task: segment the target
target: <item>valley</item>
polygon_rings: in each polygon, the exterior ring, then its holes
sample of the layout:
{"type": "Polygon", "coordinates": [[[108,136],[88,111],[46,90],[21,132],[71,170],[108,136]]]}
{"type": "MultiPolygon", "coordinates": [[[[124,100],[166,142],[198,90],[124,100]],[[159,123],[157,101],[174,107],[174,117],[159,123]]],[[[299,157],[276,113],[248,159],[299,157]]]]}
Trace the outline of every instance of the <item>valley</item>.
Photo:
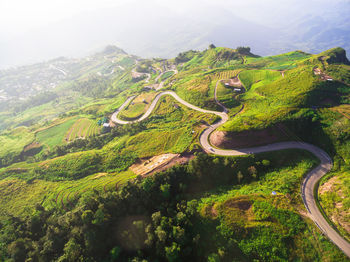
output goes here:
{"type": "MultiPolygon", "coordinates": [[[[7,107],[0,112],[2,132],[0,138],[4,146],[0,152],[0,218],[18,217],[18,222],[9,222],[0,233],[0,238],[12,247],[21,244],[10,236],[18,233],[13,225],[36,215],[46,229],[57,226],[57,233],[65,230],[61,224],[52,221],[68,216],[67,221],[79,220],[88,221],[85,228],[97,236],[111,224],[117,227],[123,224],[123,212],[114,215],[110,206],[119,205],[135,224],[128,224],[120,239],[111,238],[105,248],[98,247],[101,256],[110,257],[113,249],[117,246],[122,260],[132,257],[156,258],[148,251],[157,246],[156,257],[183,259],[197,257],[227,261],[235,254],[238,261],[258,259],[287,261],[291,258],[317,261],[332,260],[346,260],[350,253],[350,245],[345,239],[350,233],[327,219],[333,203],[321,196],[318,200],[318,182],[325,183],[334,176],[346,180],[348,176],[350,124],[346,109],[350,99],[348,61],[343,59],[346,51],[338,47],[316,55],[297,51],[270,57],[260,57],[250,53],[250,48],[240,47],[236,49],[212,47],[202,52],[192,51],[182,53],[174,59],[143,59],[131,56],[117,48],[109,47],[87,64],[77,66],[75,77],[68,79],[72,71],[62,67],[48,67],[63,78],[50,90],[53,99],[42,104],[30,103],[18,110],[14,99],[6,101],[7,107]],[[256,147],[253,142],[248,148],[230,148],[230,141],[240,136],[249,142],[249,136],[270,130],[281,134],[272,139],[267,139],[256,147]],[[154,158],[165,154],[186,155],[181,164],[164,169],[168,162],[154,158]],[[204,224],[218,240],[207,247],[195,241],[195,237],[206,239],[211,235],[202,228],[196,228],[193,223],[204,224]],[[156,168],[146,169],[147,161],[154,161],[161,171],[146,175],[156,168]],[[225,144],[211,141],[217,134],[224,136],[225,144]],[[163,240],[161,234],[167,234],[171,227],[178,228],[163,240]],[[240,231],[251,243],[234,235],[240,231]],[[186,245],[199,248],[193,251],[183,249],[186,245]],[[275,243],[265,240],[269,234],[275,238],[275,243]],[[333,81],[315,72],[316,67],[333,81]],[[132,244],[134,237],[145,240],[132,244]],[[142,162],[145,168],[131,166],[142,162]],[[178,236],[184,227],[188,232],[178,236]],[[326,203],[325,213],[320,207],[326,203]],[[280,234],[272,228],[280,228],[280,234]],[[81,218],[72,218],[78,213],[81,218]],[[142,225],[136,230],[133,225],[142,225]],[[168,220],[175,215],[176,220],[168,220]]],[[[27,252],[40,252],[33,234],[37,234],[36,239],[44,239],[46,232],[30,233],[28,228],[22,232],[27,252]]],[[[83,248],[77,257],[88,257],[93,247],[83,243],[88,237],[72,232],[67,240],[83,248]]],[[[61,247],[61,258],[69,255],[66,242],[61,247]]],[[[349,223],[348,215],[345,210],[342,215],[342,225],[349,223]]],[[[33,91],[29,85],[23,88],[35,93],[34,97],[43,95],[39,90],[33,91]]],[[[347,192],[347,184],[343,184],[343,192],[347,192]]],[[[8,256],[3,248],[0,256],[8,256]]],[[[10,256],[16,251],[13,247],[10,256]]]]}

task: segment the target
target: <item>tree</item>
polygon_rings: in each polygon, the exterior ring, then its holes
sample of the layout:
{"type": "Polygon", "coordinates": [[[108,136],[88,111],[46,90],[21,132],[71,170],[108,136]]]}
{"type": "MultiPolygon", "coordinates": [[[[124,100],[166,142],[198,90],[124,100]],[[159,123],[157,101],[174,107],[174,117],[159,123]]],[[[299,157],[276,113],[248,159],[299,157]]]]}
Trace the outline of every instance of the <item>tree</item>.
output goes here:
{"type": "Polygon", "coordinates": [[[217,47],[213,44],[210,44],[209,47],[209,49],[213,49],[217,47]]]}
{"type": "Polygon", "coordinates": [[[173,261],[179,261],[180,248],[178,244],[174,242],[173,242],[171,246],[169,247],[165,247],[166,256],[168,261],[172,262],[173,261]]]}
{"type": "Polygon", "coordinates": [[[166,198],[169,198],[170,196],[170,184],[166,183],[167,184],[162,184],[160,187],[161,193],[162,191],[162,195],[166,198]]]}
{"type": "Polygon", "coordinates": [[[268,160],[262,160],[262,162],[263,166],[267,167],[270,166],[270,161],[268,160]]]}
{"type": "Polygon", "coordinates": [[[241,171],[240,170],[237,174],[238,183],[240,184],[242,179],[243,179],[244,176],[243,175],[241,171]]]}
{"type": "Polygon", "coordinates": [[[110,250],[111,261],[117,261],[118,258],[122,250],[119,246],[117,246],[110,250]]]}
{"type": "Polygon", "coordinates": [[[80,246],[73,237],[65,244],[64,249],[64,255],[59,258],[58,261],[67,261],[71,262],[75,261],[79,261],[82,259],[79,259],[81,255],[81,251],[82,251],[80,246]]]}
{"type": "Polygon", "coordinates": [[[28,244],[29,239],[24,239],[20,238],[10,244],[8,248],[8,251],[14,261],[24,261],[26,257],[28,244]]]}
{"type": "Polygon", "coordinates": [[[251,51],[250,47],[238,47],[236,48],[239,53],[244,54],[250,53],[250,49],[251,51]]]}
{"type": "Polygon", "coordinates": [[[252,166],[248,167],[248,172],[255,180],[257,176],[257,170],[255,166],[252,166]]]}

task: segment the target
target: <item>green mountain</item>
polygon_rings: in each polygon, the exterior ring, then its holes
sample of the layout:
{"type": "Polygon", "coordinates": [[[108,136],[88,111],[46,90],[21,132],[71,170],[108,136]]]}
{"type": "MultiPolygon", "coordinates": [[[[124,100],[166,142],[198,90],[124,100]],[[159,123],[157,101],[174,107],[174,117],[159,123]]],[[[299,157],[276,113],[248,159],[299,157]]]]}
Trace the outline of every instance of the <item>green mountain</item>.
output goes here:
{"type": "Polygon", "coordinates": [[[320,160],[308,151],[290,148],[272,152],[254,153],[254,149],[244,155],[226,156],[205,153],[215,153],[218,148],[243,151],[256,146],[271,146],[275,143],[290,141],[312,144],[331,158],[334,167],[321,179],[317,203],[321,206],[328,221],[345,239],[350,240],[349,200],[350,128],[350,65],[343,48],[334,48],[315,55],[299,51],[266,57],[261,57],[252,53],[249,47],[226,48],[210,45],[207,50],[182,52],[172,59],[143,59],[126,53],[117,47],[109,46],[99,53],[80,59],[62,58],[0,72],[0,218],[0,258],[5,261],[347,261],[347,257],[324,235],[308,216],[299,189],[305,175],[320,164],[320,160]],[[203,138],[206,129],[219,126],[208,138],[211,146],[203,149],[203,138]],[[141,118],[149,112],[149,117],[141,118]]]}

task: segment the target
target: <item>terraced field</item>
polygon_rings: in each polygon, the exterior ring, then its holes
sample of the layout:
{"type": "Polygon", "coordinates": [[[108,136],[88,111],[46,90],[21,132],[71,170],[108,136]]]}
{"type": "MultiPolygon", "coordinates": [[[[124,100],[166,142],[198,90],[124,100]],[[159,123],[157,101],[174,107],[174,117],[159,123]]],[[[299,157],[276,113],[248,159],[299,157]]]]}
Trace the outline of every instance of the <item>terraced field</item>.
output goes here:
{"type": "Polygon", "coordinates": [[[229,79],[234,77],[238,75],[241,71],[242,70],[229,70],[220,72],[214,74],[213,79],[215,81],[222,79],[229,79]]]}
{"type": "Polygon", "coordinates": [[[162,82],[163,81],[169,78],[174,75],[174,71],[167,71],[169,72],[165,72],[161,77],[162,82]]]}
{"type": "Polygon", "coordinates": [[[263,70],[245,70],[239,74],[239,77],[241,81],[247,90],[267,84],[277,80],[281,77],[281,73],[279,71],[263,70]]]}
{"type": "Polygon", "coordinates": [[[71,128],[76,121],[76,118],[71,118],[59,124],[37,132],[36,135],[36,140],[40,143],[44,145],[49,148],[65,143],[65,135],[71,128]]]}
{"type": "Polygon", "coordinates": [[[50,206],[55,205],[64,209],[66,209],[72,205],[79,198],[86,193],[90,192],[93,190],[102,191],[106,192],[115,190],[124,184],[131,179],[137,177],[132,171],[128,170],[123,172],[115,174],[103,173],[98,173],[76,181],[68,181],[57,183],[55,189],[46,195],[43,204],[45,206],[50,206]]]}
{"type": "Polygon", "coordinates": [[[22,216],[28,214],[28,210],[34,207],[36,203],[42,203],[45,208],[56,207],[67,208],[72,203],[83,195],[87,194],[93,190],[106,191],[114,190],[136,176],[133,172],[128,170],[120,173],[111,173],[113,174],[102,173],[94,174],[79,180],[71,181],[63,181],[57,182],[42,180],[36,180],[31,183],[27,183],[23,180],[14,178],[5,179],[0,181],[0,193],[2,197],[0,200],[0,219],[8,213],[6,212],[22,216]]]}
{"type": "Polygon", "coordinates": [[[85,118],[80,118],[82,119],[77,120],[73,125],[68,131],[66,134],[65,139],[66,142],[72,141],[78,138],[84,138],[95,135],[99,134],[100,130],[100,128],[97,123],[98,122],[85,118]]]}
{"type": "Polygon", "coordinates": [[[348,119],[350,119],[350,105],[340,105],[340,106],[332,108],[331,110],[334,111],[338,112],[348,119]]]}
{"type": "Polygon", "coordinates": [[[128,120],[132,120],[138,118],[147,110],[153,99],[157,93],[155,92],[148,92],[150,93],[145,93],[141,94],[131,101],[131,102],[125,109],[120,112],[120,115],[121,119],[128,120]]]}
{"type": "Polygon", "coordinates": [[[19,154],[23,149],[23,148],[34,140],[34,135],[25,127],[20,127],[8,132],[2,133],[0,136],[0,145],[1,143],[0,152],[0,158],[10,153],[19,154]]]}
{"type": "Polygon", "coordinates": [[[300,51],[294,51],[292,52],[291,52],[279,55],[266,57],[261,57],[257,58],[247,57],[245,63],[248,64],[258,66],[265,67],[265,69],[278,70],[285,70],[292,69],[296,67],[298,62],[307,59],[311,57],[311,55],[300,51]]]}

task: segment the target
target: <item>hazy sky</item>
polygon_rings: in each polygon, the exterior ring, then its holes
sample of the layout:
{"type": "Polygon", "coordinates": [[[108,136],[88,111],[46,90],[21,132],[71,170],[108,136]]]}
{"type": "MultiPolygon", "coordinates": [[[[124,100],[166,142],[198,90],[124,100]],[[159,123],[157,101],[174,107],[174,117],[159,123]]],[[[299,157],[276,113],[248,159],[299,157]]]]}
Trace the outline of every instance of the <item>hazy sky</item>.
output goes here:
{"type": "MultiPolygon", "coordinates": [[[[337,2],[350,2],[347,0],[279,0],[221,0],[160,0],[156,1],[140,0],[0,0],[0,23],[5,26],[0,27],[0,31],[15,34],[23,32],[36,28],[41,27],[45,24],[59,21],[84,12],[115,7],[132,2],[139,6],[148,5],[148,3],[156,2],[179,12],[186,12],[186,10],[192,10],[203,5],[211,5],[214,7],[226,7],[234,13],[244,15],[249,15],[249,18],[257,17],[258,20],[264,17],[270,17],[274,15],[274,11],[279,10],[284,7],[287,9],[292,5],[299,4],[306,6],[312,6],[316,9],[325,5],[331,5],[337,2]],[[263,11],[269,9],[268,13],[263,11]]],[[[305,12],[305,9],[299,12],[305,12]]]]}
{"type": "MultiPolygon", "coordinates": [[[[248,44],[253,46],[256,42],[257,51],[267,54],[272,52],[259,47],[263,45],[279,46],[278,50],[288,50],[294,46],[313,50],[308,41],[313,39],[319,30],[330,24],[336,27],[338,33],[330,41],[330,45],[348,42],[341,34],[347,34],[344,21],[350,21],[347,9],[350,5],[350,0],[215,0],[63,0],[0,0],[0,68],[5,66],[43,60],[63,55],[80,55],[108,44],[117,44],[128,51],[147,56],[156,55],[163,56],[172,55],[184,48],[201,48],[211,41],[221,44],[248,44]],[[294,33],[303,28],[303,22],[310,32],[303,32],[303,39],[295,40],[293,46],[286,45],[290,39],[277,39],[278,34],[286,34],[288,30],[294,33]],[[263,34],[269,34],[269,30],[274,34],[266,36],[271,39],[271,44],[265,39],[261,39],[263,34]],[[226,35],[224,31],[235,36],[225,40],[226,35]],[[252,36],[257,33],[257,40],[252,36]],[[339,17],[339,25],[336,24],[339,17]]],[[[317,49],[328,47],[325,43],[317,49]]]]}

